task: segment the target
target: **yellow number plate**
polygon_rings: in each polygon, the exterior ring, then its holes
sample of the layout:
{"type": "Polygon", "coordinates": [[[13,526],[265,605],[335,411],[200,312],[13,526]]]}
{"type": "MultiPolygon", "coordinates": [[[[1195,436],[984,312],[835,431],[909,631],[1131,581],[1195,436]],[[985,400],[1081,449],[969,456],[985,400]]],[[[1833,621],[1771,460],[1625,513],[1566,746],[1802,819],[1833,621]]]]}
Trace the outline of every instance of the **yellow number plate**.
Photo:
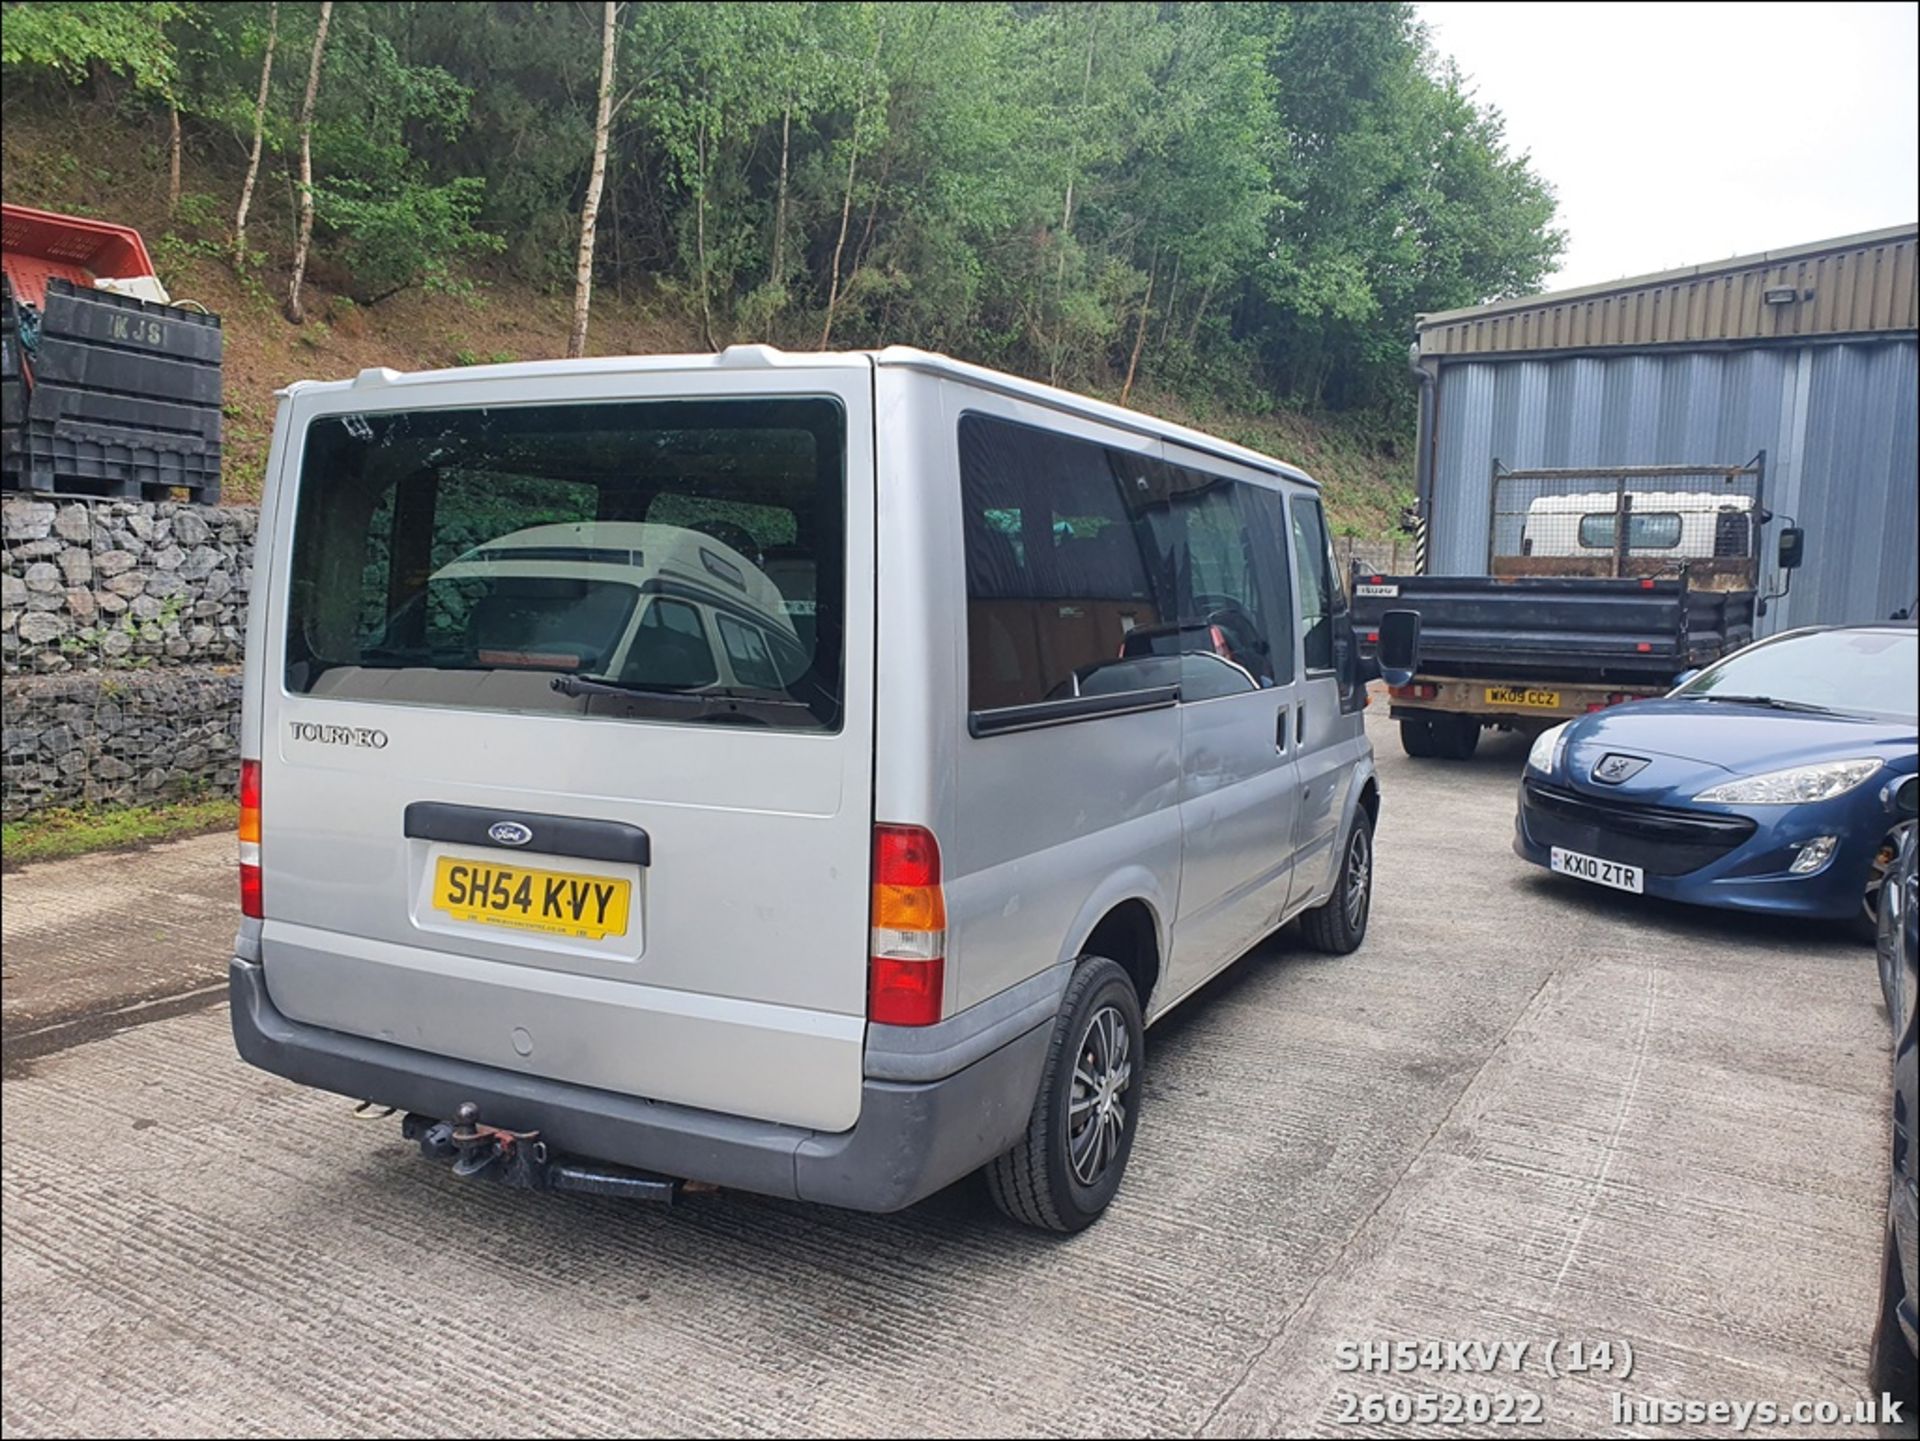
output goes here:
{"type": "Polygon", "coordinates": [[[1524,708],[1551,709],[1559,707],[1562,700],[1558,691],[1501,686],[1490,686],[1485,689],[1485,700],[1488,705],[1510,706],[1524,708]]]}
{"type": "Polygon", "coordinates": [[[444,857],[437,862],[432,905],[458,919],[566,936],[598,940],[627,933],[632,884],[627,880],[444,857]]]}

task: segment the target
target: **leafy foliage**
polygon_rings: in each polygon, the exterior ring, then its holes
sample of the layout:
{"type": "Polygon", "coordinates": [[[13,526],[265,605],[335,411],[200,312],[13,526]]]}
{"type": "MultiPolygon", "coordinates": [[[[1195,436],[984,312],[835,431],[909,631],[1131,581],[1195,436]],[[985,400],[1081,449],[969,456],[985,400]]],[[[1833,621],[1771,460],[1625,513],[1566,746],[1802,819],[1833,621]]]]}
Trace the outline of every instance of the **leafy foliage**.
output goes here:
{"type": "Polygon", "coordinates": [[[81,3],[77,0],[40,0],[34,4],[7,5],[0,35],[0,63],[12,67],[48,69],[72,83],[86,80],[94,67],[129,77],[139,90],[163,97],[171,93],[177,72],[175,53],[166,28],[184,18],[190,7],[179,3],[112,4],[81,3]]]}
{"type": "Polygon", "coordinates": [[[459,291],[465,284],[457,263],[468,256],[503,248],[499,237],[476,230],[472,224],[481,204],[485,183],[477,177],[461,177],[438,186],[412,181],[381,190],[365,182],[344,177],[315,185],[317,212],[339,238],[340,255],[355,282],[355,300],[371,304],[416,283],[444,291],[459,291]]]}
{"type": "MultiPolygon", "coordinates": [[[[1551,191],[1508,146],[1501,121],[1430,48],[1410,5],[1121,0],[1116,3],[876,3],[872,0],[662,1],[621,6],[612,141],[595,258],[596,285],[643,289],[685,309],[714,341],[817,345],[829,312],[834,345],[921,344],[1082,388],[1113,388],[1133,366],[1199,404],[1393,410],[1408,402],[1404,359],[1414,315],[1535,289],[1560,252],[1551,191]]],[[[556,288],[568,282],[592,151],[600,8],[549,0],[339,6],[322,78],[314,143],[317,263],[364,303],[408,285],[457,286],[485,254],[520,277],[556,288]]],[[[258,2],[95,4],[40,0],[5,7],[6,76],[85,86],[122,75],[153,104],[177,103],[207,145],[248,144],[268,7],[258,2]]],[[[295,59],[274,69],[266,132],[269,174],[283,174],[303,71],[295,59]]],[[[281,4],[280,43],[293,58],[309,52],[316,4],[281,4]]]]}

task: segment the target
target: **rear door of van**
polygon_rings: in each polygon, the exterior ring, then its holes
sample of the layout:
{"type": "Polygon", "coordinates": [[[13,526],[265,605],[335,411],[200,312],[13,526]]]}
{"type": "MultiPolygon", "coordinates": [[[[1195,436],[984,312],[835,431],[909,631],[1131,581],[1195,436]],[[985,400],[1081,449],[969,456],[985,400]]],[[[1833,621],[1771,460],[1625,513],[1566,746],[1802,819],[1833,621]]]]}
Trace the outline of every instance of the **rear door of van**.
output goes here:
{"type": "Polygon", "coordinates": [[[795,1126],[841,1131],[856,1121],[861,1098],[872,811],[874,476],[871,363],[721,358],[378,379],[295,390],[282,412],[281,470],[270,505],[263,654],[249,658],[261,723],[263,962],[270,997],[292,1019],[530,1075],[795,1126]]]}

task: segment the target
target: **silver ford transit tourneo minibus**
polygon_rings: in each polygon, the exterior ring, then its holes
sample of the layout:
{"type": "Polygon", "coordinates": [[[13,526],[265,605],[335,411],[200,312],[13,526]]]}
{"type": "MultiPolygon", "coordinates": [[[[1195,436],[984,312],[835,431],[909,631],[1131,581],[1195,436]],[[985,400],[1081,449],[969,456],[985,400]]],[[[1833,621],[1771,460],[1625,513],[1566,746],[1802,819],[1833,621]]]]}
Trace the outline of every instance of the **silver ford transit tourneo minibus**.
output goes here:
{"type": "Polygon", "coordinates": [[[1334,953],[1359,946],[1368,920],[1378,788],[1361,718],[1365,687],[1315,483],[1290,465],[1134,412],[914,350],[805,355],[740,345],[720,355],[541,362],[296,385],[282,393],[269,467],[247,635],[241,827],[243,921],[231,970],[232,1024],[244,1059],[295,1081],[397,1109],[426,1152],[515,1183],[662,1198],[689,1181],[871,1210],[899,1209],[982,1166],[998,1205],[1028,1224],[1071,1232],[1099,1217],[1118,1187],[1140,1124],[1146,1027],[1283,924],[1334,953]]]}

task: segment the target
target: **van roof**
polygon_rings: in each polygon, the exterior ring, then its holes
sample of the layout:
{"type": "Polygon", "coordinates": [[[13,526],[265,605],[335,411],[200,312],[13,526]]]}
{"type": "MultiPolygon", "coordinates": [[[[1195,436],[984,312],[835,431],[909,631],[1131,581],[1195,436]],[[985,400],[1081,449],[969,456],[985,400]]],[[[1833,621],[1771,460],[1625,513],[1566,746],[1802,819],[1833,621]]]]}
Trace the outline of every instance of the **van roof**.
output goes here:
{"type": "Polygon", "coordinates": [[[852,368],[883,366],[922,371],[1139,434],[1172,441],[1184,447],[1317,488],[1319,483],[1300,468],[1257,451],[1145,413],[974,364],[907,346],[840,352],[788,352],[765,344],[734,345],[716,354],[620,356],[534,361],[403,373],[384,367],[364,369],[354,379],[326,382],[299,380],[280,391],[282,395],[370,390],[463,380],[498,382],[557,375],[657,374],[676,371],[852,368]]]}

